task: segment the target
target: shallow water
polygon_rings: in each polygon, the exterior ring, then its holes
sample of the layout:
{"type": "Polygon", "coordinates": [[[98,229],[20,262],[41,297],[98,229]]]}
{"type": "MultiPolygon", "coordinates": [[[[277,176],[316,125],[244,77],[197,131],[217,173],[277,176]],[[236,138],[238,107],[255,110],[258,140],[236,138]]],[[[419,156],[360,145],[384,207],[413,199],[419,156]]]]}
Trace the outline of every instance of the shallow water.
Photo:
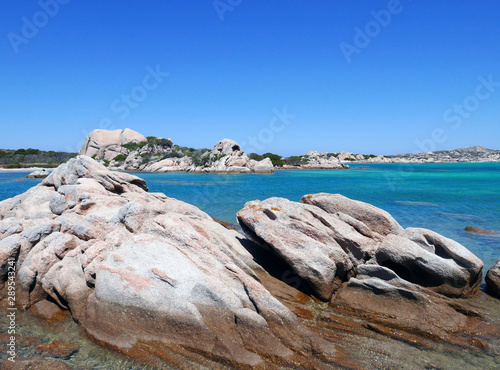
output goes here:
{"type": "MultiPolygon", "coordinates": [[[[474,226],[489,230],[500,231],[500,163],[476,164],[451,163],[447,164],[354,164],[351,170],[281,170],[272,175],[249,174],[239,175],[176,173],[135,173],[147,181],[151,192],[159,192],[195,205],[214,217],[236,224],[235,215],[247,201],[277,196],[297,201],[305,194],[321,192],[340,193],[348,197],[370,203],[387,210],[405,227],[422,227],[434,230],[463,244],[485,263],[484,273],[500,258],[500,236],[471,234],[464,231],[466,226],[474,226]]],[[[474,368],[474,361],[482,368],[499,368],[498,359],[490,354],[474,355],[458,351],[452,354],[441,351],[428,351],[402,345],[390,340],[381,345],[368,338],[353,337],[351,343],[346,335],[346,347],[359,348],[359,354],[368,359],[367,367],[393,368],[474,368]]],[[[74,368],[115,368],[132,369],[145,368],[115,352],[99,347],[79,332],[76,324],[70,321],[52,327],[26,315],[21,315],[18,322],[20,332],[41,337],[45,343],[55,340],[79,340],[82,344],[81,350],[67,362],[74,368]]],[[[29,173],[0,173],[0,201],[18,195],[41,181],[34,179],[23,179],[29,173]]],[[[496,315],[494,320],[499,321],[498,300],[488,300],[490,308],[496,315]]],[[[20,356],[34,356],[32,349],[27,348],[19,351],[20,356]]],[[[5,321],[3,316],[0,321],[3,333],[5,321]]],[[[2,353],[0,361],[6,360],[2,353]]]]}

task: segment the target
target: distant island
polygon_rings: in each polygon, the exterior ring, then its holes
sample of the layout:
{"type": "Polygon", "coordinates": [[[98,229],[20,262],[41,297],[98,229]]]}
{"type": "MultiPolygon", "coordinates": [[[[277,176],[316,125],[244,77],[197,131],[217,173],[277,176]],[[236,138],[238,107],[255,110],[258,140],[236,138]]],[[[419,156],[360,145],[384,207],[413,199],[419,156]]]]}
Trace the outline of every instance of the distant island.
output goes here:
{"type": "MultiPolygon", "coordinates": [[[[130,171],[157,172],[240,173],[272,173],[278,169],[348,169],[350,163],[432,163],[455,162],[500,162],[500,150],[487,149],[480,145],[450,150],[420,153],[393,155],[355,154],[347,151],[333,152],[324,152],[310,151],[303,155],[285,157],[274,153],[245,153],[237,142],[229,139],[223,139],[216,143],[212,149],[205,148],[197,149],[174,144],[171,139],[151,136],[147,137],[131,129],[105,130],[98,129],[91,132],[85,140],[79,154],[91,157],[110,169],[130,171]]],[[[76,156],[77,153],[56,152],[33,149],[20,149],[16,150],[0,150],[0,168],[6,169],[23,168],[53,168],[76,156]]]]}
{"type": "Polygon", "coordinates": [[[61,164],[66,162],[70,159],[76,157],[78,153],[73,153],[49,151],[45,151],[29,148],[30,149],[4,150],[0,150],[0,168],[9,169],[17,169],[38,167],[39,168],[53,168],[57,167],[61,164]]]}

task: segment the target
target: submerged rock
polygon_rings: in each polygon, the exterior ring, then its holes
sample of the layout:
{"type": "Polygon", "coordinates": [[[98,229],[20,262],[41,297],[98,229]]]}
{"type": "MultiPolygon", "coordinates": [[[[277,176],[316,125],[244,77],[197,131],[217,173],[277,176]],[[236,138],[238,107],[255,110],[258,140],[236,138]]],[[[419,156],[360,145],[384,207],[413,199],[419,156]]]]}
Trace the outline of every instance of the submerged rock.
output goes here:
{"type": "MultiPolygon", "coordinates": [[[[263,270],[243,246],[248,240],[234,230],[229,230],[195,207],[162,194],[148,193],[145,181],[133,175],[110,171],[89,157],[79,156],[58,168],[40,184],[17,197],[0,202],[0,273],[2,283],[6,281],[9,258],[17,260],[17,305],[24,310],[48,298],[70,311],[73,317],[92,338],[140,358],[150,354],[161,357],[170,351],[181,351],[188,357],[196,353],[221,362],[252,366],[268,363],[300,362],[315,352],[327,356],[336,352],[332,346],[327,346],[261,284],[255,272],[263,270]]],[[[1,293],[6,297],[6,284],[1,293]]]]}
{"type": "Polygon", "coordinates": [[[35,352],[39,353],[43,355],[57,358],[66,359],[70,358],[73,355],[79,350],[79,346],[78,342],[74,341],[53,341],[53,342],[42,345],[35,348],[35,352]]]}
{"type": "Polygon", "coordinates": [[[498,234],[497,232],[486,230],[477,227],[471,226],[467,226],[465,229],[465,231],[472,233],[483,234],[488,234],[493,235],[498,234]]]}
{"type": "Polygon", "coordinates": [[[50,173],[51,172],[47,169],[41,169],[31,173],[26,176],[28,178],[46,178],[50,173]]]}
{"type": "Polygon", "coordinates": [[[489,269],[486,276],[485,280],[488,287],[493,292],[500,298],[500,259],[499,259],[496,264],[489,269]]]}

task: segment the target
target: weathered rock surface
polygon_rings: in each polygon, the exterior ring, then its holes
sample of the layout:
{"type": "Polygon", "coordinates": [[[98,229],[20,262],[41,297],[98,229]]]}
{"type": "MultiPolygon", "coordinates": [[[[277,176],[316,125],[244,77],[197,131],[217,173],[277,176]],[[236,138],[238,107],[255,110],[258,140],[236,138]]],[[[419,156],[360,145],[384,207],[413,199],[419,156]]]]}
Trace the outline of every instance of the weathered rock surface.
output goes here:
{"type": "Polygon", "coordinates": [[[50,297],[61,307],[69,309],[73,317],[90,336],[132,355],[161,354],[173,350],[202,354],[225,363],[252,366],[269,363],[296,363],[308,362],[313,353],[325,356],[333,355],[335,351],[312,332],[260,283],[255,271],[262,271],[241,243],[250,243],[236,231],[227,229],[195,207],[164,195],[148,193],[145,181],[132,175],[107,170],[89,157],[79,156],[58,168],[40,184],[23,194],[0,203],[0,275],[5,282],[8,258],[17,259],[17,304],[24,310],[50,297]]]}
{"type": "Polygon", "coordinates": [[[0,370],[25,370],[40,369],[63,370],[71,370],[71,367],[60,361],[48,360],[41,357],[20,358],[15,358],[15,362],[11,361],[6,361],[0,365],[0,370]]]}
{"type": "Polygon", "coordinates": [[[482,262],[462,245],[429,230],[409,228],[404,230],[390,214],[369,204],[352,200],[337,194],[320,193],[304,196],[299,204],[280,198],[271,198],[262,202],[256,201],[247,203],[237,216],[242,227],[258,240],[263,242],[278,253],[302,279],[308,282],[314,293],[323,300],[329,300],[340,282],[348,280],[362,264],[375,264],[389,268],[401,278],[445,295],[462,297],[475,293],[481,281],[482,262]]]}
{"type": "Polygon", "coordinates": [[[485,280],[487,285],[489,289],[493,292],[500,298],[500,259],[499,259],[496,264],[489,269],[486,276],[485,280]]]}
{"type": "Polygon", "coordinates": [[[35,352],[39,353],[43,355],[57,358],[66,359],[70,358],[73,355],[79,350],[79,346],[78,342],[74,341],[54,341],[49,343],[38,346],[35,348],[35,352]]]}
{"type": "Polygon", "coordinates": [[[41,169],[31,173],[26,176],[28,178],[46,178],[50,173],[51,172],[47,169],[41,169]]]}
{"type": "Polygon", "coordinates": [[[196,172],[238,173],[248,173],[252,172],[261,173],[273,173],[274,171],[272,163],[269,158],[267,158],[261,161],[250,160],[246,154],[234,140],[224,139],[216,143],[209,155],[209,161],[205,167],[195,169],[196,172]]]}
{"type": "Polygon", "coordinates": [[[307,195],[301,198],[301,203],[314,205],[322,209],[331,214],[341,213],[352,217],[368,227],[368,229],[384,236],[390,234],[401,234],[404,230],[399,224],[389,213],[374,206],[366,203],[350,199],[339,194],[318,193],[313,195],[307,195]]]}
{"type": "Polygon", "coordinates": [[[111,131],[107,130],[97,129],[90,133],[85,140],[79,154],[100,159],[111,160],[120,154],[126,154],[127,150],[121,146],[124,144],[131,143],[137,143],[146,142],[147,140],[143,135],[135,131],[128,129],[120,129],[111,131]]]}
{"type": "MultiPolygon", "coordinates": [[[[237,217],[244,231],[262,246],[277,253],[307,285],[315,296],[328,303],[334,310],[366,321],[362,326],[372,331],[412,344],[432,348],[426,341],[446,342],[463,347],[474,346],[485,349],[488,345],[479,337],[486,335],[493,337],[500,331],[498,327],[485,325],[482,316],[474,310],[466,307],[453,297],[467,297],[480,292],[479,287],[482,277],[482,262],[464,247],[458,243],[429,230],[413,228],[403,229],[390,214],[369,204],[349,199],[339,195],[321,193],[304,196],[300,203],[278,198],[248,202],[238,213],[237,217]]],[[[351,322],[338,318],[328,320],[326,312],[321,314],[330,326],[338,329],[359,332],[360,328],[351,322]]]]}

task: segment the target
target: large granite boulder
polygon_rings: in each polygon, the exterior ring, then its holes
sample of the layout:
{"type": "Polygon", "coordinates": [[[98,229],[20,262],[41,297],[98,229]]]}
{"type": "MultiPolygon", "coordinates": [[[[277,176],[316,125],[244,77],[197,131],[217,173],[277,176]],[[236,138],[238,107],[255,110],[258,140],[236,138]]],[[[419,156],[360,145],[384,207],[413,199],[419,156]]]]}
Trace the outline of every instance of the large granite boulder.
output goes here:
{"type": "Polygon", "coordinates": [[[340,195],[320,193],[304,196],[299,204],[280,198],[271,198],[262,202],[258,201],[248,202],[237,216],[242,227],[254,238],[272,249],[283,258],[300,277],[307,282],[312,290],[320,299],[329,300],[340,284],[356,274],[357,267],[364,264],[375,264],[390,269],[402,279],[447,296],[464,297],[477,292],[482,276],[482,262],[462,245],[429,230],[411,228],[404,230],[390,214],[369,204],[349,199],[340,195]]]}
{"type": "MultiPolygon", "coordinates": [[[[89,157],[80,156],[60,166],[40,184],[17,197],[0,202],[0,283],[3,287],[0,298],[7,297],[6,279],[9,259],[16,259],[18,267],[16,301],[19,308],[27,309],[45,299],[55,301],[61,307],[69,309],[74,318],[92,338],[130,354],[144,357],[151,354],[167,358],[170,351],[197,359],[200,353],[207,358],[236,366],[251,366],[282,363],[307,363],[313,354],[334,354],[333,346],[327,346],[261,284],[255,272],[263,272],[243,246],[248,240],[234,230],[229,230],[195,207],[161,194],[148,193],[145,181],[133,175],[110,171],[89,157]]],[[[347,260],[345,253],[336,249],[347,260]]]]}
{"type": "Polygon", "coordinates": [[[313,195],[307,195],[301,198],[301,203],[314,205],[322,209],[331,214],[345,214],[350,216],[364,224],[371,230],[381,235],[396,234],[401,234],[404,230],[395,219],[387,212],[370,204],[350,199],[339,194],[318,193],[313,195]]]}
{"type": "Polygon", "coordinates": [[[496,264],[489,269],[486,276],[485,280],[487,285],[489,289],[499,297],[500,297],[500,259],[499,259],[496,264]]]}
{"type": "MultiPolygon", "coordinates": [[[[180,158],[168,158],[161,160],[157,162],[150,163],[143,167],[140,169],[145,172],[184,172],[195,171],[196,167],[190,157],[185,156],[180,158]]],[[[137,166],[140,167],[140,165],[137,166]]]]}
{"type": "Polygon", "coordinates": [[[270,174],[274,173],[274,167],[270,158],[266,158],[260,161],[250,160],[246,167],[250,168],[253,172],[258,173],[270,174]]]}
{"type": "Polygon", "coordinates": [[[82,147],[79,152],[79,154],[100,159],[108,160],[108,161],[112,160],[118,155],[123,154],[124,156],[129,151],[121,146],[130,143],[138,143],[147,142],[146,137],[139,133],[130,129],[119,129],[111,131],[108,130],[96,129],[87,136],[82,147]]]}

